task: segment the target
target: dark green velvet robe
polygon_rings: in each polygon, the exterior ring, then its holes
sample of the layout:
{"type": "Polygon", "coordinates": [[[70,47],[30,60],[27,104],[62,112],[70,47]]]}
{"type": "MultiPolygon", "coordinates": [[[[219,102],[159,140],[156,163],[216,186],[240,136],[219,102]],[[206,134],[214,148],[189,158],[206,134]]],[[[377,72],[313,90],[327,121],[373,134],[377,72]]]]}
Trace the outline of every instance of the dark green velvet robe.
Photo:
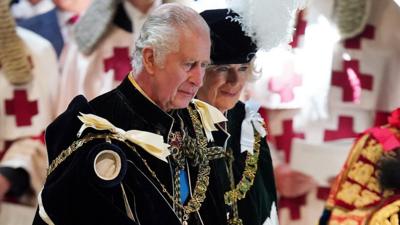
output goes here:
{"type": "MultiPolygon", "coordinates": [[[[267,144],[265,138],[262,138],[260,143],[261,145],[257,171],[253,186],[251,188],[244,199],[238,201],[239,218],[242,219],[244,225],[262,225],[267,218],[270,217],[271,207],[274,202],[276,207],[277,198],[271,157],[268,145],[267,144]]],[[[234,156],[233,169],[235,184],[237,184],[241,178],[244,169],[247,152],[241,153],[240,146],[241,129],[242,123],[245,117],[245,106],[242,102],[238,102],[233,109],[228,111],[228,131],[231,135],[228,141],[227,151],[232,151],[234,156]]]]}

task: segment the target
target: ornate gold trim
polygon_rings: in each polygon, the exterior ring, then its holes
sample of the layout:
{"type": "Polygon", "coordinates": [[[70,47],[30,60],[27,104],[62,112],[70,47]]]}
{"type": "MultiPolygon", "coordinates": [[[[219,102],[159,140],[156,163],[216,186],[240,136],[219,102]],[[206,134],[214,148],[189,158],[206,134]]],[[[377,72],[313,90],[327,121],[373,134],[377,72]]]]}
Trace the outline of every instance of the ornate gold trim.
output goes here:
{"type": "MultiPolygon", "coordinates": [[[[259,132],[255,132],[254,153],[255,154],[247,154],[245,162],[245,166],[242,177],[238,184],[231,190],[225,193],[224,196],[225,204],[230,205],[231,205],[244,198],[245,198],[246,194],[251,187],[253,185],[258,166],[258,164],[257,166],[260,149],[260,144],[261,136],[257,133],[259,132]]],[[[229,175],[233,177],[233,174],[229,175]]]]}
{"type": "Polygon", "coordinates": [[[48,176],[63,162],[74,152],[84,145],[85,144],[93,140],[98,139],[113,139],[124,142],[125,138],[120,135],[116,134],[88,134],[88,135],[82,138],[75,141],[66,149],[61,152],[51,163],[48,168],[47,172],[47,176],[48,176]]]}
{"type": "Polygon", "coordinates": [[[368,225],[382,225],[386,224],[393,225],[398,225],[399,223],[399,215],[398,215],[400,211],[400,200],[397,200],[385,206],[374,213],[371,219],[368,223],[368,225]]]}

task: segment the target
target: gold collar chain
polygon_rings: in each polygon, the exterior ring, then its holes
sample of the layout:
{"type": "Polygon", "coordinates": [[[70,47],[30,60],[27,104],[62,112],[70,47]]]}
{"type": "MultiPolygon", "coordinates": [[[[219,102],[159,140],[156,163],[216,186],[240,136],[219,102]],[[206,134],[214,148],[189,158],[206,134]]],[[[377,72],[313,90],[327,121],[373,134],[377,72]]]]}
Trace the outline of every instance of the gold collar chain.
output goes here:
{"type": "Polygon", "coordinates": [[[242,220],[238,216],[237,205],[237,201],[245,198],[247,193],[253,185],[258,166],[258,162],[260,150],[260,143],[261,137],[259,133],[255,131],[254,134],[255,138],[254,147],[254,154],[247,153],[245,163],[245,167],[241,179],[235,187],[232,167],[233,161],[233,154],[229,158],[229,170],[232,189],[224,194],[224,200],[226,205],[232,206],[233,213],[233,217],[229,219],[228,223],[231,225],[241,225],[243,224],[242,220]]]}
{"type": "Polygon", "coordinates": [[[48,169],[47,175],[49,175],[73,153],[79,149],[85,144],[96,139],[106,139],[106,141],[116,140],[123,142],[140,158],[151,175],[158,183],[163,193],[176,205],[183,211],[182,224],[186,225],[190,214],[199,210],[206,197],[206,192],[208,188],[210,170],[209,161],[216,158],[220,158],[223,153],[223,148],[219,147],[214,147],[208,148],[207,145],[208,141],[203,131],[202,124],[197,111],[189,106],[188,110],[192,121],[196,136],[195,141],[196,145],[190,146],[190,148],[196,148],[199,168],[196,182],[192,197],[185,206],[178,201],[168,192],[166,188],[158,178],[155,172],[151,168],[147,162],[136,149],[133,143],[127,142],[124,137],[118,134],[112,134],[108,133],[102,134],[88,134],[82,138],[75,141],[66,149],[61,152],[51,163],[48,169]]]}

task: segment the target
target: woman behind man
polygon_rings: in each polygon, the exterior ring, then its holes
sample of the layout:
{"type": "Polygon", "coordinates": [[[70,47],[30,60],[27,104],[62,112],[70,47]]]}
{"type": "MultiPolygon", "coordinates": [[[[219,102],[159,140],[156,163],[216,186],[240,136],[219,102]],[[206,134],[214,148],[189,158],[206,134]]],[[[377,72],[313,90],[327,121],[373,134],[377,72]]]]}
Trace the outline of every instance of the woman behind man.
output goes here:
{"type": "Polygon", "coordinates": [[[223,125],[231,135],[226,145],[227,159],[226,169],[229,176],[227,183],[228,188],[225,193],[225,202],[228,210],[229,224],[246,224],[250,225],[265,224],[278,224],[276,212],[276,192],[271,158],[268,146],[265,139],[265,131],[262,120],[257,112],[257,108],[247,103],[240,102],[239,98],[246,82],[252,78],[253,66],[253,58],[257,50],[257,46],[242,30],[240,24],[237,20],[238,14],[229,9],[206,10],[200,14],[209,25],[212,43],[211,56],[212,64],[206,71],[203,87],[198,90],[197,98],[214,106],[227,115],[229,123],[223,125]]]}

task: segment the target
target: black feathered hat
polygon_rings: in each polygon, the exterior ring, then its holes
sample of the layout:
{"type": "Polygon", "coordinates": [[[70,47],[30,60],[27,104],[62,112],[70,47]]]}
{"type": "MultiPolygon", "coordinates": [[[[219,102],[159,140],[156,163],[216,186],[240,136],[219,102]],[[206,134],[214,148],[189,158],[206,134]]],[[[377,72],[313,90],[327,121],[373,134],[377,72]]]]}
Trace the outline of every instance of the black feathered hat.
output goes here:
{"type": "Polygon", "coordinates": [[[211,60],[213,64],[238,64],[247,63],[251,61],[257,51],[257,47],[250,37],[245,34],[241,27],[241,24],[237,20],[240,16],[230,9],[215,9],[213,10],[208,10],[204,11],[200,14],[209,26],[212,44],[211,53],[211,60]]]}

